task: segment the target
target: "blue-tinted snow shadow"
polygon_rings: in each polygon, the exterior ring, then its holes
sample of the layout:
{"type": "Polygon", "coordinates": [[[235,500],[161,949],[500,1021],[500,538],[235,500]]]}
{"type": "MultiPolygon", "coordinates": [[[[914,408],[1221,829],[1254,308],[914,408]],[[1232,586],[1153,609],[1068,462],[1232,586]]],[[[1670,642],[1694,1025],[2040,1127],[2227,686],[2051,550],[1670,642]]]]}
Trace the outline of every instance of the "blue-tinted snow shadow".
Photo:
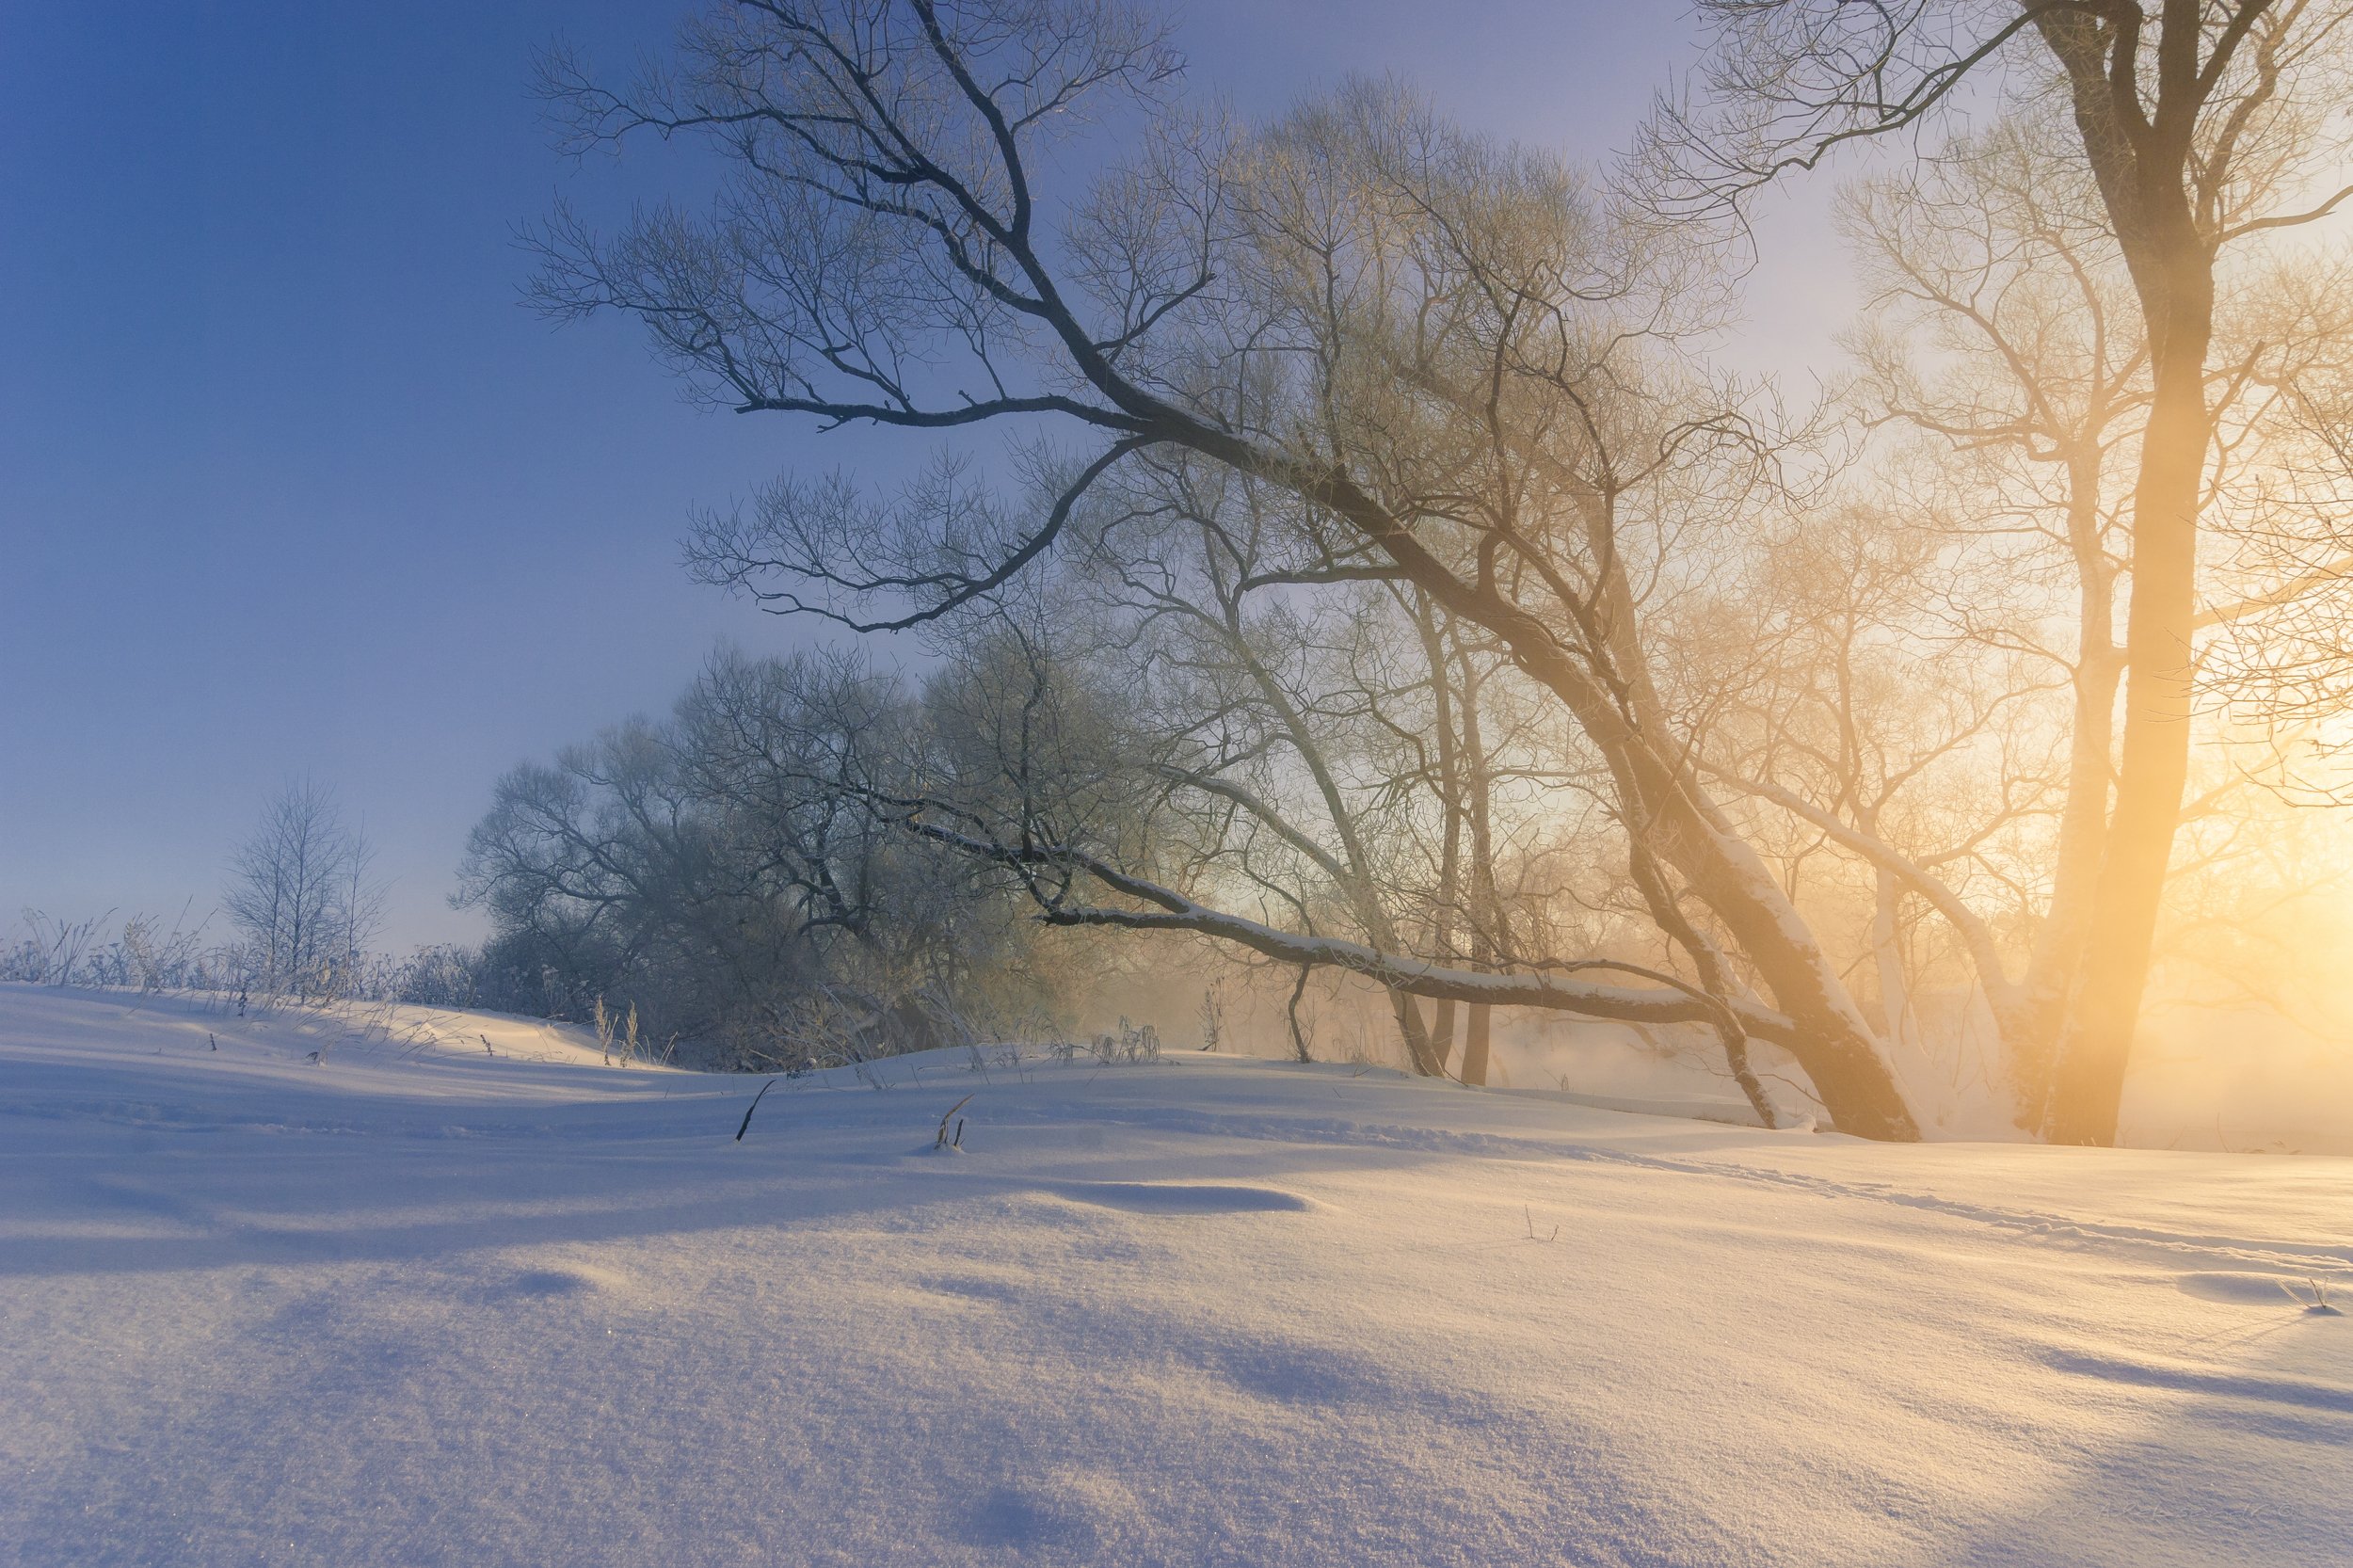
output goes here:
{"type": "Polygon", "coordinates": [[[741,1112],[726,1102],[704,1107],[710,1127],[692,1136],[647,1131],[609,1140],[576,1126],[557,1136],[491,1135],[453,1139],[85,1126],[47,1147],[0,1156],[0,1189],[17,1213],[40,1215],[40,1225],[0,1248],[0,1276],[163,1272],[253,1265],[404,1260],[525,1244],[598,1243],[750,1227],[767,1229],[879,1221],[920,1227],[943,1207],[1027,1196],[1091,1213],[1173,1224],[1317,1224],[1319,1204],[1293,1189],[1299,1180],[1373,1167],[1407,1171],[1439,1154],[1259,1139],[1218,1139],[1211,1180],[1196,1180],[1205,1157],[1186,1151],[1189,1134],[1152,1131],[1150,1149],[1072,1145],[1045,1128],[1032,1152],[1023,1125],[968,1129],[966,1151],[929,1151],[936,1112],[911,1097],[859,1126],[765,1110],[744,1143],[731,1136],[741,1112]]]}
{"type": "MultiPolygon", "coordinates": [[[[2353,1318],[2310,1314],[2283,1289],[2218,1293],[2194,1273],[2175,1283],[2184,1293],[2245,1308],[2245,1320],[2164,1350],[2123,1342],[2105,1348],[2049,1345],[2029,1352],[2067,1402],[2100,1416],[2097,1439],[2064,1429],[2039,1433],[2034,1450],[2049,1464],[2044,1484],[1986,1517],[1954,1519],[1904,1561],[1913,1568],[2041,1568],[2061,1563],[2094,1568],[2203,1568],[2343,1561],[2353,1527],[2353,1318]]],[[[2151,1289],[2175,1288],[2153,1278],[2151,1289]]]]}

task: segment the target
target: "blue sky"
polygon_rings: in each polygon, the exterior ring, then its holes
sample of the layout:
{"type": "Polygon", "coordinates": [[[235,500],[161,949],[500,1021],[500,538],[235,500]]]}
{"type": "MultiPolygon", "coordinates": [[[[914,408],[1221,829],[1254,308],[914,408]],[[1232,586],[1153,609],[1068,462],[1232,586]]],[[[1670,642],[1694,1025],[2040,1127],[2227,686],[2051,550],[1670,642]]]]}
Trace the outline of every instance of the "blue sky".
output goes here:
{"type": "MultiPolygon", "coordinates": [[[[513,235],[562,193],[593,215],[661,186],[659,156],[572,166],[553,154],[526,89],[533,50],[560,32],[616,64],[665,39],[680,9],[668,4],[205,3],[0,1],[0,921],[26,904],[66,916],[211,906],[231,848],[266,792],[296,774],[331,782],[366,826],[391,880],[392,944],[474,936],[476,920],[445,906],[463,840],[499,772],[632,712],[662,709],[721,636],[764,650],[806,633],[687,582],[675,562],[681,518],[789,467],[917,458],[917,448],[690,408],[619,319],[556,330],[516,303],[527,264],[513,235]]],[[[1401,72],[1477,126],[1596,155],[1622,142],[1651,88],[1690,48],[1681,6],[1567,0],[1197,1],[1176,8],[1195,81],[1256,115],[1349,72],[1401,72]]]]}

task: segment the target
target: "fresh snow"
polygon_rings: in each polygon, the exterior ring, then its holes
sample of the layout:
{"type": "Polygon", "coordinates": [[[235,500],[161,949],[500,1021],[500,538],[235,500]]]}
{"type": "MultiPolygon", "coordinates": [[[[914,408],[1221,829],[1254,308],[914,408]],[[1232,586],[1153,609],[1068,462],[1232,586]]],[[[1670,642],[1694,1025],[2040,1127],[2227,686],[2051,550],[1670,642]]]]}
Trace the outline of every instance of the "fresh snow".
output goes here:
{"type": "Polygon", "coordinates": [[[2315,1286],[2353,1299],[2353,1164],[2324,1159],[1946,1144],[1902,1148],[1600,1110],[1556,1096],[1471,1091],[1374,1070],[1173,1052],[1155,1064],[947,1051],[776,1082],[736,1142],[759,1080],[601,1065],[594,1040],[556,1025],[422,1010],[245,1016],[196,1001],[0,987],[0,1560],[28,1564],[2336,1564],[2353,1558],[2353,1318],[2308,1311],[2315,1286]],[[943,1112],[968,1095],[961,1151],[932,1149],[943,1112]]]}

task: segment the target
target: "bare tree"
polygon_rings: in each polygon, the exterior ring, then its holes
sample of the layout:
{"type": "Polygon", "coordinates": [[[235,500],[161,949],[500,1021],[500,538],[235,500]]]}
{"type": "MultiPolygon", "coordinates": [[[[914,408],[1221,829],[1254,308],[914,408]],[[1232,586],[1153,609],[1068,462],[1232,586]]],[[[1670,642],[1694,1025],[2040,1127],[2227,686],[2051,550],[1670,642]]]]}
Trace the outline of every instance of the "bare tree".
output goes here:
{"type": "Polygon", "coordinates": [[[2353,8],[2323,0],[1702,0],[1718,31],[1700,104],[1664,104],[1644,135],[1655,203],[1661,211],[1721,210],[1790,170],[1812,167],[1838,145],[1924,125],[1966,87],[2046,98],[2063,107],[2076,158],[2122,265],[2147,348],[2147,389],[2121,530],[2132,577],[2122,646],[2124,689],[2113,792],[2067,989],[2045,1126],[2059,1142],[2111,1143],[2187,782],[2198,691],[2199,546],[2211,514],[2210,467],[2225,430],[2212,392],[2224,258],[2332,214],[2353,191],[2334,182],[2345,139],[2340,102],[2353,8]]]}
{"type": "Polygon", "coordinates": [[[926,1048],[950,1041],[1023,986],[1000,974],[1026,957],[1006,899],[980,887],[968,860],[895,833],[867,802],[903,792],[925,715],[904,684],[844,656],[808,653],[782,660],[716,655],[664,721],[635,720],[505,776],[469,841],[460,897],[488,913],[499,962],[547,973],[552,999],[583,1015],[600,998],[613,1013],[635,1006],[657,1033],[685,1032],[758,1065],[926,1048]]]}
{"type": "MultiPolygon", "coordinates": [[[[1943,825],[1895,849],[1885,832],[1819,790],[1781,779],[1840,818],[1843,849],[1866,846],[1889,917],[1917,897],[1949,921],[1977,976],[2004,1048],[2021,1125],[2040,1130],[2049,1115],[2059,1039],[2084,947],[2106,831],[2124,651],[2117,620],[2130,588],[2129,485],[2151,393],[2147,343],[2128,273],[2058,105],[2028,97],[1986,131],[1948,142],[1932,168],[1876,179],[1849,193],[1845,215],[1874,292],[1856,344],[1863,370],[1856,392],[1870,422],[1913,436],[1897,445],[1878,505],[1892,531],[1934,551],[1932,572],[1913,571],[1908,603],[1873,611],[1882,632],[1922,651],[1892,716],[1930,710],[1952,677],[1980,680],[2000,702],[1982,712],[1977,747],[1978,809],[1964,809],[1949,770],[1913,779],[1940,792],[1943,825]]],[[[2221,308],[2206,397],[2218,432],[2205,473],[2208,539],[2201,560],[2201,685],[2235,705],[2266,707],[2253,663],[2315,619],[2342,545],[2317,519],[2326,488],[2297,473],[2298,409],[2320,392],[2345,339],[2336,261],[2295,255],[2234,274],[2221,308]]],[[[1842,720],[1859,734],[1885,722],[1845,703],[1842,720]]],[[[2185,809],[2196,817],[2223,803],[2211,790],[2185,809]]],[[[2233,766],[2246,766],[2246,744],[2233,740],[2233,766]]]]}
{"type": "Polygon", "coordinates": [[[1754,597],[1769,610],[1757,635],[1780,650],[1778,675],[1743,702],[1751,756],[1719,777],[1786,811],[1830,853],[1858,856],[1869,886],[1868,959],[1889,1033],[1914,1054],[1926,1044],[1908,1018],[1913,982],[1898,950],[1918,901],[1944,921],[1993,1019],[2022,1125],[2040,1130],[2107,824],[2116,698],[2124,662],[2115,622],[2125,575],[2115,480],[2146,412],[2147,360],[2137,310],[2088,176],[2066,157],[2062,128],[2031,101],[1984,133],[1950,143],[1933,167],[1871,180],[1847,192],[1841,214],[1871,293],[1851,344],[1860,371],[1849,395],[1865,428],[1881,431],[1882,458],[1852,504],[1794,520],[1754,597]]]}
{"type": "Polygon", "coordinates": [[[1071,458],[1024,446],[1035,508],[942,504],[941,494],[806,508],[791,603],[866,627],[917,624],[997,591],[1053,546],[1092,488],[1133,457],[1178,451],[1289,492],[1308,511],[1317,580],[1403,583],[1483,636],[1570,722],[1602,772],[1657,917],[1689,935],[1701,982],[1630,988],[1584,979],[1574,961],[1522,955],[1511,974],[1453,968],[1363,943],[1282,933],[1210,907],[1079,843],[988,843],[941,824],[937,831],[1029,868],[1050,861],[1120,902],[1052,904],[1057,921],[1205,932],[1291,963],[1339,964],[1417,996],[1695,1022],[1729,1016],[1795,1052],[1840,1127],[1871,1137],[1917,1135],[1874,1036],[1819,941],[1701,778],[1684,695],[1663,687],[1642,628],[1663,577],[1707,568],[1700,540],[1727,537],[1769,472],[1773,439],[1677,353],[1706,280],[1695,259],[1649,231],[1617,225],[1558,163],[1460,135],[1391,89],[1357,88],[1253,138],[1160,116],[1144,152],[1052,225],[1032,183],[1034,144],[1087,108],[1154,91],[1174,69],[1157,31],[1113,5],[938,7],[928,0],[750,0],[717,9],[687,32],[677,69],[616,92],[559,58],[547,85],[586,143],[648,131],[708,134],[731,162],[730,194],[708,220],[664,212],[609,243],[561,217],[548,233],[538,297],[557,315],[628,310],[696,383],[736,408],[922,429],[1045,422],[1094,443],[1071,458]],[[1683,917],[1688,898],[1715,934],[1683,917]]]}
{"type": "Polygon", "coordinates": [[[333,790],[307,778],[286,784],[264,804],[258,824],[231,860],[231,882],[222,905],[248,946],[250,972],[262,989],[307,998],[338,994],[357,979],[369,944],[382,921],[383,888],[368,878],[373,851],[360,829],[345,823],[333,790]]]}

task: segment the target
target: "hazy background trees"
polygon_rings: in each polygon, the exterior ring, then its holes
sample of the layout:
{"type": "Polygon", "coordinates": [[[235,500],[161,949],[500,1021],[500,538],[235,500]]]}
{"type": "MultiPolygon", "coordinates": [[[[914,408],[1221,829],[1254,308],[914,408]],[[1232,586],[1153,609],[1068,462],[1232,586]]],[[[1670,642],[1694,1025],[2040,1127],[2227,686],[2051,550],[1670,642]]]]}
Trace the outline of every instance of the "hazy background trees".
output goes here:
{"type": "Polygon", "coordinates": [[[1033,934],[968,858],[897,831],[873,803],[899,791],[924,712],[902,683],[839,656],[763,660],[719,655],[663,722],[634,721],[500,780],[491,809],[471,836],[459,895],[491,919],[485,965],[537,989],[545,1011],[581,1019],[602,999],[610,1010],[637,1007],[650,1032],[684,1035],[743,1064],[792,1066],[959,1042],[1031,1021],[1056,994],[1028,962],[1033,934]]]}

